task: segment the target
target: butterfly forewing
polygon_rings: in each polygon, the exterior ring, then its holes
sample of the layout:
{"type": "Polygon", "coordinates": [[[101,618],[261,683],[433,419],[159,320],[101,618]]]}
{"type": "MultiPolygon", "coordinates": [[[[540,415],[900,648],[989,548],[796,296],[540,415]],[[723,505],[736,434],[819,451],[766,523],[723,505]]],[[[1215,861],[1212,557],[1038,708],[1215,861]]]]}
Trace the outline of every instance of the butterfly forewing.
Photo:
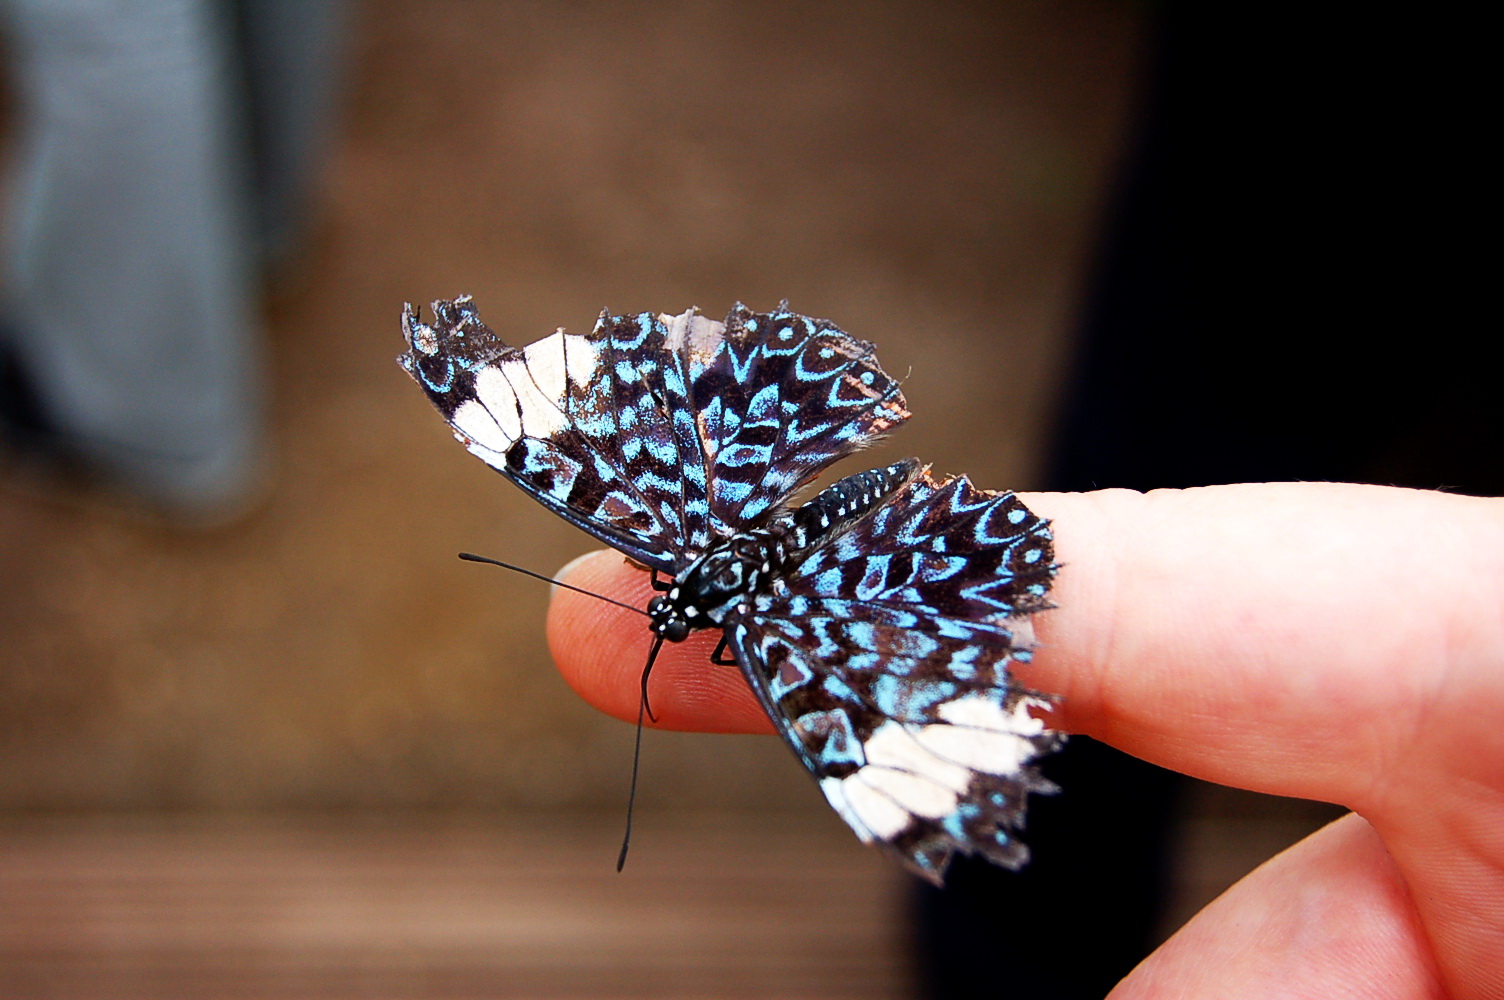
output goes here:
{"type": "Polygon", "coordinates": [[[787,502],[789,493],[844,455],[860,448],[908,417],[899,388],[878,366],[870,346],[827,323],[789,312],[753,313],[739,304],[722,324],[690,311],[678,316],[603,314],[588,336],[557,332],[522,349],[508,347],[480,320],[469,297],[434,303],[435,323],[422,324],[409,306],[403,328],[411,349],[399,359],[439,408],[467,448],[572,523],[649,566],[673,573],[693,560],[713,537],[732,535],[787,502]]]}
{"type": "Polygon", "coordinates": [[[573,447],[598,454],[619,456],[615,465],[622,480],[645,507],[653,511],[659,527],[657,542],[667,550],[666,564],[675,569],[682,565],[687,554],[702,549],[714,529],[706,517],[703,452],[692,435],[684,434],[682,415],[688,412],[683,390],[682,357],[665,347],[666,329],[662,319],[645,313],[629,316],[613,316],[603,312],[590,336],[602,345],[589,387],[588,406],[579,409],[584,421],[576,423],[582,438],[570,442],[573,447]]]}
{"type": "Polygon", "coordinates": [[[850,336],[828,322],[792,313],[786,308],[760,315],[738,304],[729,314],[718,342],[704,337],[690,355],[691,396],[712,479],[708,502],[717,520],[738,530],[758,523],[828,465],[887,432],[909,416],[899,387],[878,365],[872,345],[850,336]]]}
{"type": "Polygon", "coordinates": [[[623,411],[618,372],[605,366],[612,349],[610,332],[599,327],[586,337],[558,332],[521,350],[508,346],[481,322],[468,296],[452,301],[435,301],[433,325],[421,323],[410,306],[404,310],[403,325],[410,349],[397,360],[414,377],[468,449],[567,520],[645,564],[672,570],[677,558],[681,526],[666,517],[663,506],[640,481],[633,480],[627,442],[636,414],[623,411]]]}
{"type": "Polygon", "coordinates": [[[1028,856],[1014,834],[1022,825],[1026,792],[1049,789],[1031,762],[1060,742],[1028,709],[1046,705],[1010,679],[1008,665],[1029,656],[1032,629],[1026,615],[1041,608],[1054,567],[1049,527],[1011,495],[977,490],[962,477],[935,482],[925,473],[843,534],[816,549],[778,591],[760,595],[732,631],[737,660],[784,736],[815,776],[832,804],[863,839],[886,845],[920,874],[938,881],[954,851],[975,852],[1015,868],[1028,856]]]}

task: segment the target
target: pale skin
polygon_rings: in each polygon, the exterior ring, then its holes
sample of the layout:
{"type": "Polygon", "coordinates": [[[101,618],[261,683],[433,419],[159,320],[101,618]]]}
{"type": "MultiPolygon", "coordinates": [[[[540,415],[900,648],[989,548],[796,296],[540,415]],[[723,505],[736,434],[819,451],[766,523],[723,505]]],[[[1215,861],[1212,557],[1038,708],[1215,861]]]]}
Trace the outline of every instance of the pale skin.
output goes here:
{"type": "MultiPolygon", "coordinates": [[[[1504,998],[1504,501],[1389,488],[1326,484],[1269,484],[1174,491],[1023,495],[1028,506],[1055,522],[1058,608],[1036,616],[1039,650],[1022,677],[1030,686],[1063,696],[1052,723],[1195,777],[1263,792],[1337,802],[1354,811],[1261,866],[1200,913],[1117,987],[1114,997],[1504,998]]],[[[562,674],[587,701],[613,715],[635,722],[647,632],[642,617],[556,588],[548,619],[551,647],[562,674]]],[[[719,732],[769,733],[771,726],[735,669],[708,664],[718,633],[711,631],[662,651],[650,691],[660,727],[719,732]]],[[[646,575],[603,551],[571,565],[567,581],[642,607],[652,595],[646,575]]]]}

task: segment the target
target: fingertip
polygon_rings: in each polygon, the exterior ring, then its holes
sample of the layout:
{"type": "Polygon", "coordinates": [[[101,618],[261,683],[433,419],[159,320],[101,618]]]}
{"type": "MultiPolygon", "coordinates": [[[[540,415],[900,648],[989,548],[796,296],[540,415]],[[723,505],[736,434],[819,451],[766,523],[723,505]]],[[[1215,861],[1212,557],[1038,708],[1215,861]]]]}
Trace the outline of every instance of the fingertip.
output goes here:
{"type": "MultiPolygon", "coordinates": [[[[624,684],[626,664],[623,655],[628,649],[638,650],[639,665],[647,647],[641,615],[560,587],[553,587],[547,617],[548,643],[555,662],[566,681],[588,703],[604,712],[629,721],[636,719],[637,697],[628,697],[624,684]]],[[[644,605],[647,599],[641,592],[644,581],[617,553],[601,550],[582,555],[562,567],[554,577],[571,585],[634,606],[644,605]]]]}
{"type": "MultiPolygon", "coordinates": [[[[626,721],[637,721],[642,675],[652,641],[643,614],[555,586],[547,618],[549,646],[558,669],[573,689],[593,707],[626,721]]],[[[772,726],[736,668],[713,664],[709,657],[721,635],[715,629],[695,634],[683,644],[665,644],[653,668],[648,700],[657,720],[649,724],[659,728],[720,732],[766,733],[772,726]]],[[[654,595],[648,574],[628,563],[619,553],[601,549],[575,559],[562,568],[556,579],[637,608],[644,608],[654,595]]]]}

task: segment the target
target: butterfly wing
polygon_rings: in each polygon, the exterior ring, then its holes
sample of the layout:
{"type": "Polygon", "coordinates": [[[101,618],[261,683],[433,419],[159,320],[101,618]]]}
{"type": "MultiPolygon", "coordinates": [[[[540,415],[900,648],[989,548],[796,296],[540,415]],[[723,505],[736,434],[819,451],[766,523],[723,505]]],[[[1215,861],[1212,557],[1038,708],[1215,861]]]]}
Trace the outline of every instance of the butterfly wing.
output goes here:
{"type": "Polygon", "coordinates": [[[672,320],[686,354],[690,401],[707,461],[711,515],[720,523],[740,530],[760,523],[798,488],[836,460],[862,448],[909,417],[899,385],[880,368],[871,344],[852,337],[828,321],[792,313],[785,303],[773,313],[755,314],[738,302],[722,325],[686,314],[672,320]],[[702,324],[699,331],[690,332],[692,323],[702,324]]]}
{"type": "Polygon", "coordinates": [[[716,536],[731,534],[784,501],[789,493],[840,456],[861,447],[908,416],[898,386],[880,369],[869,346],[829,324],[786,311],[757,315],[738,305],[723,324],[689,311],[679,316],[602,314],[591,334],[574,336],[561,330],[522,349],[507,346],[480,320],[470,297],[434,302],[435,322],[425,325],[408,306],[402,321],[410,349],[397,360],[414,377],[469,450],[568,521],[646,565],[672,573],[684,567],[716,536]]]}
{"type": "Polygon", "coordinates": [[[898,855],[912,870],[938,883],[954,852],[977,853],[1013,869],[1027,861],[1027,849],[1013,834],[1023,826],[1026,793],[1054,790],[1031,763],[1063,740],[1028,711],[1047,702],[1018,686],[1008,673],[1009,663],[1029,659],[1032,631],[1027,615],[1048,606],[1046,595],[1055,569],[1049,527],[1014,496],[975,489],[964,477],[935,481],[925,472],[884,505],[814,552],[778,591],[754,598],[753,610],[728,629],[737,659],[775,724],[820,784],[830,803],[864,841],[879,843],[898,855]]]}

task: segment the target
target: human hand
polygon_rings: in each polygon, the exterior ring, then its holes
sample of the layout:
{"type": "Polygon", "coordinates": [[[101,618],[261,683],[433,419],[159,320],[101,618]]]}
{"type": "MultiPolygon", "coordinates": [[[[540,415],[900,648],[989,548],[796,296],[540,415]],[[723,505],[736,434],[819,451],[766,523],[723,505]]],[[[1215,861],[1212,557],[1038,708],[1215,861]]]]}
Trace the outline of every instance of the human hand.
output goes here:
{"type": "MultiPolygon", "coordinates": [[[[1037,656],[1018,671],[1026,685],[1063,696],[1052,723],[1196,777],[1262,792],[1336,802],[1355,810],[1266,863],[1202,911],[1119,985],[1112,996],[1504,998],[1504,501],[1379,487],[1311,483],[1232,486],[1176,491],[1026,495],[1030,509],[1055,521],[1058,608],[1036,616],[1037,656]]],[[[550,644],[562,674],[586,700],[610,714],[635,722],[647,634],[642,617],[557,589],[549,614],[550,644]]],[[[771,725],[736,670],[708,666],[717,631],[663,649],[654,670],[651,702],[661,727],[721,732],[772,732],[771,725]]],[[[570,566],[568,582],[643,607],[652,595],[646,575],[604,551],[570,566]]]]}

